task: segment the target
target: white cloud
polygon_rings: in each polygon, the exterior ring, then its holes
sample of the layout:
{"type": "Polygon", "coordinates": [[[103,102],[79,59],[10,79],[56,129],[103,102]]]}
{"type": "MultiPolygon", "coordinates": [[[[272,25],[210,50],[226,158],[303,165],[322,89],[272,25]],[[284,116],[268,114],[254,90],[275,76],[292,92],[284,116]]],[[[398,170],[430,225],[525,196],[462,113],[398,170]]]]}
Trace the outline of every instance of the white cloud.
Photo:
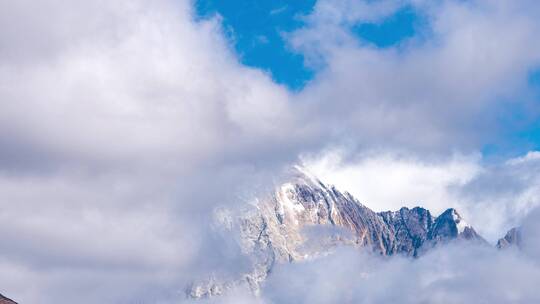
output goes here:
{"type": "Polygon", "coordinates": [[[412,207],[422,206],[431,210],[436,213],[442,213],[445,209],[454,206],[455,202],[450,196],[447,189],[451,186],[462,186],[475,177],[481,170],[477,156],[469,157],[457,156],[441,161],[430,162],[411,157],[399,156],[388,154],[365,156],[358,160],[346,160],[343,152],[333,151],[318,157],[306,158],[304,163],[310,170],[324,181],[336,185],[339,189],[350,192],[364,204],[376,211],[397,210],[404,206],[412,207]]]}
{"type": "Polygon", "coordinates": [[[385,303],[393,302],[412,303],[534,303],[540,300],[535,283],[540,277],[540,268],[534,257],[519,254],[513,251],[499,252],[492,248],[468,246],[464,244],[455,244],[432,251],[418,260],[414,260],[398,257],[387,259],[367,255],[351,250],[339,250],[333,255],[320,259],[294,265],[285,265],[275,271],[263,293],[270,303],[294,302],[299,303],[385,303]],[[295,281],[289,280],[293,276],[295,281]]]}
{"type": "MultiPolygon", "coordinates": [[[[462,1],[412,2],[413,6],[428,23],[415,36],[389,48],[381,49],[359,40],[351,31],[351,25],[365,21],[363,16],[350,17],[348,13],[355,10],[350,8],[368,6],[364,11],[373,16],[379,16],[376,7],[388,2],[359,1],[358,7],[349,1],[320,1],[313,13],[306,18],[308,26],[290,34],[290,44],[317,64],[324,66],[314,80],[298,97],[305,103],[310,105],[311,117],[317,117],[313,124],[329,130],[328,134],[348,140],[364,149],[382,148],[396,150],[444,151],[448,153],[456,150],[468,153],[474,152],[481,146],[501,139],[501,134],[519,126],[517,122],[506,116],[508,123],[503,130],[500,124],[502,113],[538,107],[529,98],[527,91],[527,77],[529,72],[540,64],[540,44],[536,38],[540,26],[537,6],[530,2],[510,1],[462,1]],[[327,22],[329,14],[334,22],[327,22]]],[[[525,120],[539,117],[536,111],[523,111],[525,120]]],[[[406,1],[393,1],[395,7],[381,16],[411,2],[406,1]]]]}
{"type": "MultiPolygon", "coordinates": [[[[399,6],[389,0],[373,7],[365,3],[320,1],[305,30],[292,34],[292,42],[298,49],[319,55],[327,65],[304,91],[293,94],[261,71],[241,66],[224,37],[218,19],[194,22],[191,1],[45,1],[5,1],[0,3],[0,104],[0,221],[0,273],[0,290],[22,303],[80,303],[176,300],[186,280],[210,268],[225,272],[233,271],[243,263],[231,247],[215,245],[224,242],[206,228],[210,210],[216,205],[237,203],[271,186],[273,176],[303,152],[319,152],[322,147],[349,144],[352,152],[383,151],[382,156],[363,158],[350,169],[336,161],[330,177],[351,188],[356,186],[344,177],[350,174],[370,189],[358,188],[359,199],[381,201],[381,208],[411,200],[439,206],[452,202],[445,188],[452,185],[461,205],[471,201],[471,193],[485,193],[485,202],[466,209],[473,216],[486,208],[490,194],[493,172],[516,172],[518,184],[495,200],[519,220],[536,204],[538,179],[532,170],[520,177],[533,157],[486,169],[472,156],[428,162],[435,155],[464,150],[465,156],[490,139],[500,98],[513,97],[519,107],[526,71],[538,63],[538,11],[507,1],[483,2],[477,7],[451,1],[423,8],[433,20],[435,40],[398,49],[380,50],[356,42],[343,27],[358,20],[381,20],[399,6]],[[381,182],[391,182],[396,192],[384,191],[381,182]],[[409,158],[394,157],[404,151],[413,151],[409,158]],[[332,27],[324,27],[320,21],[330,18],[332,27]],[[515,205],[509,203],[515,192],[520,201],[515,205]]],[[[512,220],[500,220],[499,227],[512,220]]]]}
{"type": "Polygon", "coordinates": [[[292,158],[285,147],[295,151],[294,131],[288,91],[272,82],[267,74],[240,65],[226,43],[216,20],[194,23],[189,1],[128,1],[68,2],[51,0],[37,5],[32,2],[3,3],[0,13],[8,25],[0,30],[0,36],[11,42],[0,47],[0,99],[2,103],[0,114],[0,217],[5,228],[0,233],[1,246],[0,271],[14,275],[0,277],[1,291],[23,303],[79,303],[145,301],[172,293],[179,298],[187,281],[211,266],[235,268],[240,262],[234,253],[223,252],[207,226],[213,205],[238,203],[241,190],[252,193],[256,179],[270,186],[269,171],[277,172],[286,161],[292,158]]]}
{"type": "Polygon", "coordinates": [[[536,151],[530,151],[524,156],[511,159],[507,161],[507,165],[513,166],[522,164],[526,164],[528,162],[540,160],[540,152],[536,151]]]}
{"type": "Polygon", "coordinates": [[[304,157],[304,164],[325,182],[336,185],[339,189],[350,192],[364,204],[376,211],[397,210],[403,206],[411,207],[420,206],[429,209],[436,214],[442,213],[446,208],[455,208],[485,237],[492,242],[503,236],[508,229],[518,225],[531,210],[540,205],[540,174],[538,170],[540,163],[535,155],[539,152],[529,152],[526,156],[514,158],[500,165],[487,165],[478,155],[466,156],[457,155],[431,161],[410,156],[391,154],[376,154],[362,156],[356,159],[348,159],[343,151],[335,150],[315,156],[304,157]]]}

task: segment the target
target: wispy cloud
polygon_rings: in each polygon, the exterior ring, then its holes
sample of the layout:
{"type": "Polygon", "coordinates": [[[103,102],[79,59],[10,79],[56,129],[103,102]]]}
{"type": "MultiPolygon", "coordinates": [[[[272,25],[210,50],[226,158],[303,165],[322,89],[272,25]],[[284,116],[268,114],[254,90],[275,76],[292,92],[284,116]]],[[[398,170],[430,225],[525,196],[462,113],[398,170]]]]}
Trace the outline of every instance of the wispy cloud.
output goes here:
{"type": "Polygon", "coordinates": [[[288,7],[289,6],[285,5],[274,9],[270,11],[270,15],[278,15],[286,11],[287,11],[288,7]]]}

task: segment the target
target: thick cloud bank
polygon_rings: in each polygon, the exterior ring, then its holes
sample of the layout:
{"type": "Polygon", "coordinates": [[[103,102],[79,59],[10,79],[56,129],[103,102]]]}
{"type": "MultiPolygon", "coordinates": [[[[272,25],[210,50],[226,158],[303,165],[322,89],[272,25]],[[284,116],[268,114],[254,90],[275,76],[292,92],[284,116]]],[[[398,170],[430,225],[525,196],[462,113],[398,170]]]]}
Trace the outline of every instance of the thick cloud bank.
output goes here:
{"type": "Polygon", "coordinates": [[[372,256],[348,249],[338,250],[335,254],[315,261],[293,265],[288,265],[278,269],[269,280],[264,293],[268,303],[455,303],[537,303],[540,299],[536,283],[540,278],[538,225],[539,213],[534,211],[527,219],[524,228],[524,237],[530,242],[520,251],[513,249],[498,251],[493,248],[475,244],[455,243],[434,250],[416,260],[397,257],[388,259],[372,256]]]}
{"type": "Polygon", "coordinates": [[[239,66],[223,38],[216,20],[194,23],[190,3],[181,1],[80,1],[50,1],[37,3],[30,1],[5,1],[0,4],[2,46],[0,50],[0,146],[0,218],[4,228],[0,229],[0,285],[3,292],[23,303],[96,303],[151,302],[166,295],[172,298],[182,297],[186,280],[232,255],[216,241],[208,237],[208,218],[214,205],[238,202],[257,191],[258,184],[270,184],[265,177],[278,170],[296,145],[288,92],[275,84],[262,72],[239,66]]]}
{"type": "MultiPolygon", "coordinates": [[[[339,166],[378,168],[373,174],[402,172],[402,176],[440,181],[426,184],[432,190],[404,187],[371,189],[372,207],[394,200],[425,200],[427,204],[443,204],[457,197],[480,231],[495,231],[519,222],[538,203],[538,157],[536,153],[491,166],[483,165],[474,154],[486,144],[503,139],[505,133],[516,130],[539,117],[538,104],[526,77],[540,64],[540,8],[535,1],[380,1],[319,0],[310,16],[302,16],[306,27],[292,33],[284,33],[293,48],[318,70],[315,79],[297,94],[275,83],[267,73],[241,65],[223,33],[219,17],[196,21],[190,0],[45,1],[9,0],[0,2],[0,271],[0,292],[22,303],[173,303],[182,300],[184,283],[211,270],[227,273],[242,269],[244,261],[233,241],[212,232],[209,217],[215,206],[239,204],[268,189],[283,168],[298,160],[300,155],[316,155],[329,147],[343,147],[354,156],[339,166]],[[379,22],[404,5],[412,5],[428,19],[428,33],[382,50],[354,37],[350,27],[359,22],[379,22]],[[433,165],[404,165],[393,168],[393,154],[433,165]],[[509,107],[518,111],[520,121],[500,118],[509,107]],[[494,212],[496,222],[475,215],[477,210],[494,212]],[[447,161],[461,152],[464,157],[447,161]]],[[[410,284],[410,296],[436,281],[435,296],[446,295],[445,284],[456,285],[458,300],[473,293],[460,287],[473,279],[481,281],[489,263],[495,281],[508,266],[511,282],[522,271],[524,284],[502,299],[525,301],[538,299],[527,283],[536,281],[536,263],[515,253],[497,253],[487,258],[487,249],[466,249],[463,254],[457,247],[446,253],[434,253],[421,261],[392,260],[387,263],[346,251],[333,258],[281,270],[275,276],[309,276],[321,287],[329,267],[349,277],[354,273],[367,285],[336,278],[350,293],[327,293],[327,300],[358,299],[361,290],[383,277],[388,287],[403,289],[400,284],[410,284]],[[429,279],[437,264],[444,268],[434,274],[441,275],[459,266],[477,271],[463,281],[460,273],[429,279]],[[364,267],[372,267],[375,275],[362,277],[364,267]],[[421,282],[399,279],[406,272],[421,282]],[[462,259],[446,261],[453,252],[462,259]]],[[[260,301],[280,301],[297,285],[283,286],[272,280],[260,301]]],[[[253,303],[251,297],[240,291],[231,301],[253,303]]],[[[371,302],[384,301],[382,290],[371,302]]],[[[310,296],[298,292],[298,302],[310,296]]]]}
{"type": "Polygon", "coordinates": [[[277,270],[270,279],[265,293],[270,303],[412,303],[537,303],[540,299],[535,282],[540,278],[540,266],[537,262],[537,257],[531,258],[517,252],[494,252],[494,248],[469,247],[463,244],[454,244],[429,253],[417,260],[394,257],[388,260],[361,254],[356,251],[344,250],[318,261],[288,266],[277,270]]]}

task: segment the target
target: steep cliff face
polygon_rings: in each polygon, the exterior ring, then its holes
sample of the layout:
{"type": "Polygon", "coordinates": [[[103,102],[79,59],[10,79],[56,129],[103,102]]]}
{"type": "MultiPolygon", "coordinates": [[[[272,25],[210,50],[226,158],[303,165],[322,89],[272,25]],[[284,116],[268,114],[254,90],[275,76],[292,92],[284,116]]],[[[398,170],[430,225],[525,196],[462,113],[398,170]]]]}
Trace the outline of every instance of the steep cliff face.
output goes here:
{"type": "Polygon", "coordinates": [[[377,213],[363,205],[347,192],[340,192],[335,187],[326,185],[303,169],[296,168],[291,179],[277,188],[274,194],[255,203],[254,209],[231,221],[236,222],[240,232],[241,245],[245,254],[251,257],[253,264],[253,271],[234,282],[222,283],[214,279],[192,286],[187,293],[192,297],[206,297],[220,294],[231,286],[247,284],[252,291],[257,293],[261,284],[276,263],[285,263],[299,261],[327,254],[338,246],[352,246],[383,255],[402,255],[416,257],[426,250],[438,244],[458,239],[485,242],[462,218],[455,209],[449,209],[436,218],[429,211],[420,207],[377,213]],[[313,233],[313,228],[324,228],[317,230],[313,233]]]}
{"type": "Polygon", "coordinates": [[[410,209],[403,207],[399,211],[391,212],[392,211],[378,213],[384,220],[393,237],[393,242],[387,246],[387,251],[386,253],[390,255],[398,253],[415,257],[419,255],[421,249],[428,239],[428,235],[431,231],[434,219],[429,211],[421,207],[417,207],[410,209]]]}
{"type": "Polygon", "coordinates": [[[448,241],[454,239],[474,240],[483,241],[483,240],[470,225],[469,226],[454,208],[448,209],[436,219],[427,238],[436,243],[448,241]]]}
{"type": "MultiPolygon", "coordinates": [[[[276,254],[281,260],[290,261],[301,259],[311,252],[302,252],[302,245],[306,240],[302,233],[305,228],[322,225],[342,228],[351,234],[334,235],[332,244],[351,244],[382,255],[401,254],[411,256],[418,256],[420,247],[430,246],[456,239],[484,241],[471,226],[467,224],[455,209],[449,209],[437,217],[433,217],[429,210],[420,207],[416,207],[412,209],[402,208],[398,211],[390,211],[377,213],[363,205],[347,192],[342,193],[332,186],[328,186],[300,168],[295,175],[292,182],[286,183],[279,187],[271,199],[259,202],[256,217],[260,217],[260,221],[265,223],[263,229],[269,236],[267,240],[278,248],[276,254]]],[[[249,239],[253,239],[249,233],[243,235],[249,239]]],[[[246,223],[251,220],[247,218],[246,223]]]]}

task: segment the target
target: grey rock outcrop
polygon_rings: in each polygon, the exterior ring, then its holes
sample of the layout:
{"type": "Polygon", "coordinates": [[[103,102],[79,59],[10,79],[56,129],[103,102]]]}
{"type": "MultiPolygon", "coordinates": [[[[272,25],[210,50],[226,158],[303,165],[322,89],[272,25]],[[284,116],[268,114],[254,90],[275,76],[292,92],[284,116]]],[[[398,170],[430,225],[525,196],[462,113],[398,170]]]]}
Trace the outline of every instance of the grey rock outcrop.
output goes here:
{"type": "Polygon", "coordinates": [[[419,251],[422,247],[428,238],[428,235],[433,224],[434,219],[429,211],[420,207],[416,207],[412,209],[404,207],[394,213],[390,211],[378,213],[387,224],[393,236],[393,243],[388,245],[386,254],[394,254],[399,253],[415,257],[419,255],[419,251]]]}
{"type": "Polygon", "coordinates": [[[455,209],[449,208],[436,219],[430,232],[427,237],[435,243],[446,242],[453,239],[457,239],[472,240],[481,242],[485,242],[482,237],[480,237],[472,227],[465,222],[463,218],[459,215],[455,209]]]}
{"type": "Polygon", "coordinates": [[[513,227],[515,228],[510,229],[503,238],[499,239],[496,246],[499,249],[504,249],[512,247],[521,248],[522,246],[522,242],[521,229],[517,227],[513,227]]]}

